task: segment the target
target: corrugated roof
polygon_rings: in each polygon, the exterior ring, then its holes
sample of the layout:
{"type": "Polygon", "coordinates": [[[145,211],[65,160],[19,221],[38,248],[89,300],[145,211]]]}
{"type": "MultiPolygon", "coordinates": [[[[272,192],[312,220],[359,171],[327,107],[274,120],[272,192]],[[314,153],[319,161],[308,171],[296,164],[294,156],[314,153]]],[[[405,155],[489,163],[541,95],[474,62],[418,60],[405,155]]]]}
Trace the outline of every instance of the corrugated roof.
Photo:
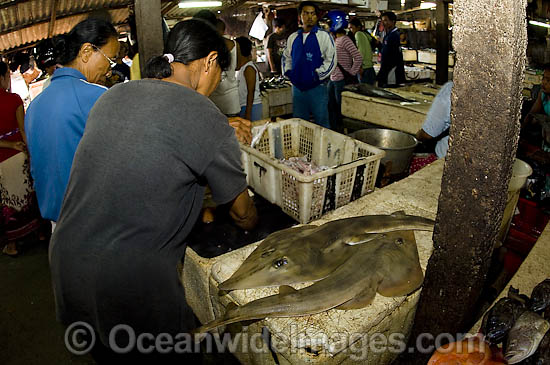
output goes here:
{"type": "Polygon", "coordinates": [[[50,23],[52,16],[52,9],[54,9],[56,18],[50,36],[53,36],[66,33],[79,22],[85,19],[93,11],[108,11],[114,25],[125,23],[129,14],[128,5],[133,4],[133,0],[12,0],[0,2],[0,52],[18,48],[25,45],[32,44],[40,40],[48,38],[50,23]]]}

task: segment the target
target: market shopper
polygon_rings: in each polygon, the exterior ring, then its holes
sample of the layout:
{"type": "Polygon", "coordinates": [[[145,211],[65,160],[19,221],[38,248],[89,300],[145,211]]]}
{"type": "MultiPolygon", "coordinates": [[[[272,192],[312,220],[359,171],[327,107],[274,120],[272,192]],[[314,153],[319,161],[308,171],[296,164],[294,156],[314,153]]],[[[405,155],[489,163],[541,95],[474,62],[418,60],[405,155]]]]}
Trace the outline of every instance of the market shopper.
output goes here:
{"type": "Polygon", "coordinates": [[[357,18],[352,18],[349,22],[349,26],[353,35],[357,47],[363,59],[360,75],[360,82],[374,85],[376,81],[376,73],[373,66],[373,52],[372,45],[374,37],[364,30],[362,22],[357,18]]]}
{"type": "Polygon", "coordinates": [[[319,8],[314,2],[304,1],[299,4],[298,9],[302,25],[300,29],[288,37],[287,44],[282,57],[283,74],[289,78],[293,85],[293,116],[304,119],[309,121],[312,114],[315,123],[326,128],[330,128],[328,109],[328,94],[326,82],[336,66],[337,59],[334,41],[329,33],[318,27],[318,20],[319,8]]]}
{"type": "Polygon", "coordinates": [[[267,38],[267,57],[271,73],[273,74],[280,75],[281,73],[281,57],[284,50],[286,46],[287,38],[285,34],[286,26],[284,20],[280,18],[276,18],[273,20],[274,32],[270,34],[267,38]]]}
{"type": "Polygon", "coordinates": [[[223,38],[227,48],[230,52],[230,63],[227,68],[222,71],[221,80],[217,87],[210,96],[210,98],[222,112],[228,117],[229,123],[236,130],[237,136],[240,142],[249,144],[251,141],[251,122],[239,117],[240,109],[238,87],[238,82],[236,76],[237,55],[239,54],[238,44],[224,35],[225,31],[225,23],[221,20],[216,18],[215,14],[209,10],[203,9],[196,13],[193,18],[204,20],[216,29],[223,38]]]}
{"type": "Polygon", "coordinates": [[[100,19],[88,18],[75,26],[66,36],[62,36],[56,40],[56,50],[59,62],[63,67],[55,71],[50,86],[35,98],[30,105],[25,118],[25,128],[27,132],[28,144],[31,160],[31,169],[41,213],[44,218],[55,222],[58,218],[68,180],[75,151],[83,134],[89,112],[96,101],[107,89],[97,84],[104,81],[119,50],[118,34],[112,24],[100,19]]]}
{"type": "Polygon", "coordinates": [[[385,34],[382,45],[381,56],[381,66],[377,76],[378,86],[383,87],[396,86],[405,82],[405,76],[403,56],[400,45],[400,34],[399,30],[395,25],[398,17],[392,12],[386,12],[382,14],[382,22],[384,26],[385,34]]]}
{"type": "Polygon", "coordinates": [[[39,231],[42,222],[32,185],[28,163],[28,157],[26,153],[26,139],[24,127],[24,113],[23,102],[19,95],[8,91],[10,87],[10,71],[7,64],[0,60],[0,200],[2,209],[0,211],[0,241],[3,245],[2,253],[13,257],[18,256],[17,241],[31,233],[39,231]]]}
{"type": "MultiPolygon", "coordinates": [[[[219,204],[227,204],[233,221],[243,229],[253,228],[257,220],[256,210],[247,190],[246,178],[241,165],[240,152],[234,129],[227,124],[227,119],[208,98],[219,82],[222,70],[230,64],[230,56],[223,39],[213,28],[202,20],[192,19],[178,23],[169,33],[165,48],[165,55],[152,58],[147,65],[147,79],[115,85],[100,98],[90,113],[85,133],[77,150],[60,218],[52,238],[51,267],[58,319],[67,325],[80,320],[91,324],[98,333],[98,343],[108,346],[111,329],[120,324],[129,325],[136,334],[146,333],[155,336],[164,333],[170,336],[188,332],[196,326],[176,269],[185,252],[185,240],[199,216],[206,184],[210,185],[214,200],[219,204]]],[[[160,361],[147,363],[167,364],[163,356],[160,361]]]]}
{"type": "Polygon", "coordinates": [[[334,36],[338,62],[336,67],[330,76],[330,80],[328,84],[330,125],[332,129],[340,132],[343,131],[341,108],[341,97],[344,86],[348,83],[358,83],[358,76],[363,60],[357,48],[346,34],[346,29],[348,25],[345,12],[337,10],[328,12],[327,16],[330,21],[330,33],[334,36]]]}
{"type": "Polygon", "coordinates": [[[421,141],[426,142],[430,141],[435,142],[435,153],[438,158],[445,158],[448,149],[449,131],[451,120],[451,95],[453,84],[452,80],[443,85],[434,99],[421,129],[416,133],[416,138],[421,141]]]}
{"type": "Polygon", "coordinates": [[[255,64],[252,59],[252,51],[253,43],[247,37],[239,37],[235,40],[239,45],[240,53],[238,56],[237,65],[239,88],[239,96],[241,109],[240,112],[240,117],[244,118],[251,121],[262,119],[262,100],[260,94],[260,89],[259,85],[260,81],[260,74],[255,64]]]}
{"type": "Polygon", "coordinates": [[[546,116],[550,116],[550,63],[544,67],[544,71],[540,90],[529,112],[524,119],[523,124],[530,124],[535,119],[534,117],[538,114],[543,114],[546,116]]]}

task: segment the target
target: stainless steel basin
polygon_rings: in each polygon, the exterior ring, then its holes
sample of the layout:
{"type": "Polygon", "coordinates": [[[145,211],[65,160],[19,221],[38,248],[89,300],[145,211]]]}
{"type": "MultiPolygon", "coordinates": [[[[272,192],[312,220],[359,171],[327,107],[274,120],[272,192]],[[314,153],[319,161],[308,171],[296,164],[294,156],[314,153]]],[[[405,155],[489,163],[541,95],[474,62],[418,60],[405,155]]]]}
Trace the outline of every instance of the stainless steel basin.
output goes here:
{"type": "Polygon", "coordinates": [[[407,171],[409,167],[413,152],[418,143],[417,139],[412,135],[399,131],[388,129],[380,129],[375,128],[371,129],[365,129],[354,132],[349,135],[351,137],[379,148],[385,151],[386,155],[380,162],[389,167],[391,166],[390,174],[393,175],[401,174],[407,171]],[[391,165],[386,163],[391,161],[391,165]]]}

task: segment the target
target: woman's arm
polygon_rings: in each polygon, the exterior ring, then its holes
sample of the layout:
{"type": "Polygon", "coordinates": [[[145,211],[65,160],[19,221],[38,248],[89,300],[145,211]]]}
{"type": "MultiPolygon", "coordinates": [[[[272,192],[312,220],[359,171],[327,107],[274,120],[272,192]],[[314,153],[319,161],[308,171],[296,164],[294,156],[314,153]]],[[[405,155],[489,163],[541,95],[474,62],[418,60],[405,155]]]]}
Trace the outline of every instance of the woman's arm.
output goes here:
{"type": "Polygon", "coordinates": [[[537,114],[542,112],[543,111],[542,100],[542,90],[540,90],[535,102],[532,106],[531,109],[525,118],[523,124],[528,124],[532,122],[533,118],[533,114],[537,114]]]}
{"type": "Polygon", "coordinates": [[[25,149],[25,143],[20,141],[8,141],[0,140],[0,148],[9,148],[14,149],[20,151],[24,151],[25,149]]]}
{"type": "Polygon", "coordinates": [[[24,109],[23,105],[20,105],[16,110],[16,117],[19,130],[22,137],[22,139],[25,145],[27,144],[27,139],[24,126],[24,109]]]}
{"type": "Polygon", "coordinates": [[[256,72],[253,66],[248,66],[244,71],[244,76],[246,81],[247,89],[247,97],[245,113],[245,119],[251,120],[252,106],[253,106],[254,96],[256,81],[256,72]]]}

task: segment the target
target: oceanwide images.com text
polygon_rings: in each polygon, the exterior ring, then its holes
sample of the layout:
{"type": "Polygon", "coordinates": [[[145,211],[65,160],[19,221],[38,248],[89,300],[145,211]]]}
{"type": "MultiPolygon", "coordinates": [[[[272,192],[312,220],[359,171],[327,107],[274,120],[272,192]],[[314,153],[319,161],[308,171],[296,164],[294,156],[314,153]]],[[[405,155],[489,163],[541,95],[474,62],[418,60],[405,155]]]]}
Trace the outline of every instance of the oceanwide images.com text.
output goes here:
{"type": "MultiPolygon", "coordinates": [[[[202,334],[180,333],[174,335],[166,333],[155,334],[147,333],[136,333],[133,328],[125,324],[118,324],[111,329],[108,339],[108,346],[114,353],[125,354],[133,351],[145,354],[156,352],[160,354],[211,353],[271,353],[298,353],[306,349],[310,352],[319,352],[326,351],[333,356],[342,352],[354,360],[366,360],[369,354],[378,354],[386,352],[398,354],[404,352],[433,353],[435,349],[446,343],[458,341],[468,337],[464,334],[442,334],[435,336],[427,333],[419,335],[416,339],[414,347],[407,347],[406,335],[402,333],[376,333],[372,334],[358,333],[340,333],[336,332],[328,334],[320,332],[310,333],[299,332],[296,325],[289,326],[289,331],[282,333],[271,333],[264,327],[262,333],[254,333],[242,332],[232,335],[228,333],[220,334],[202,334]]],[[[65,345],[70,352],[77,355],[83,355],[90,352],[99,339],[91,326],[85,322],[73,322],[67,329],[65,333],[65,345]]],[[[469,346],[469,342],[465,342],[464,346],[469,346]]],[[[472,336],[472,345],[474,341],[472,336]]]]}

